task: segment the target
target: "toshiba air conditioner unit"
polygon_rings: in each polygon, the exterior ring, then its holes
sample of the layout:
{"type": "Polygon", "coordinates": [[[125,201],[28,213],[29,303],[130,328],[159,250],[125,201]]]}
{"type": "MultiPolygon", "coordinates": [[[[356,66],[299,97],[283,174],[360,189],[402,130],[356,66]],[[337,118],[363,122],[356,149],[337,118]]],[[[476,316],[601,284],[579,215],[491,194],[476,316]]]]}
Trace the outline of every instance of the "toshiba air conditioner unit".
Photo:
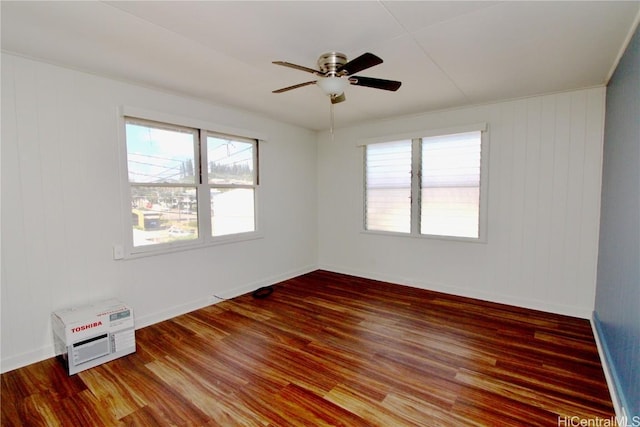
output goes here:
{"type": "Polygon", "coordinates": [[[132,353],[136,351],[133,309],[115,298],[93,304],[61,310],[52,313],[52,321],[54,341],[56,356],[62,360],[70,376],[74,374],[101,364],[132,353]]]}

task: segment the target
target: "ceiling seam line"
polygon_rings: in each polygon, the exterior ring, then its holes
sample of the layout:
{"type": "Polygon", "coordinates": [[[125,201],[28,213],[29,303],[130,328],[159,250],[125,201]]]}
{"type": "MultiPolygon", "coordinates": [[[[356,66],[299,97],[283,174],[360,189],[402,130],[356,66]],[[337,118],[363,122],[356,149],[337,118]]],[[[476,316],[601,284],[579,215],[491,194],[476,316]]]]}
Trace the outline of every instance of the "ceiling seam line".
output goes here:
{"type": "Polygon", "coordinates": [[[433,63],[436,67],[458,91],[462,95],[466,102],[471,102],[471,100],[465,92],[466,91],[462,90],[454,80],[444,69],[425,49],[417,40],[414,36],[396,17],[387,7],[384,1],[378,1],[385,10],[402,29],[406,35],[408,35],[416,46],[417,46],[427,59],[433,63]]]}

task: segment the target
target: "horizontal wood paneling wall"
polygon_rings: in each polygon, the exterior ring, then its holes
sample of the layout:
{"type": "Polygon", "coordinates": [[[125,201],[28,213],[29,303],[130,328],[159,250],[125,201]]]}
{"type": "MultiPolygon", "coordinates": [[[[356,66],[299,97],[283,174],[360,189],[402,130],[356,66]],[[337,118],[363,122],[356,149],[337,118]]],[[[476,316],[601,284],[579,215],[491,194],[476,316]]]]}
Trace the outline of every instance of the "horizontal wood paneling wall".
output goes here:
{"type": "Polygon", "coordinates": [[[316,136],[313,132],[239,111],[9,55],[2,54],[2,371],[51,356],[53,352],[50,313],[55,310],[108,297],[119,297],[134,308],[137,326],[153,323],[212,303],[214,294],[228,297],[314,269],[317,261],[316,228],[316,136]],[[138,259],[115,261],[112,255],[113,244],[123,244],[126,231],[123,224],[124,209],[121,202],[118,126],[118,108],[123,105],[140,108],[234,128],[254,130],[269,139],[260,148],[261,178],[259,211],[265,226],[263,239],[138,259]]]}
{"type": "Polygon", "coordinates": [[[375,122],[337,130],[333,137],[325,133],[319,140],[319,264],[322,268],[554,312],[588,318],[594,305],[599,215],[605,88],[589,89],[375,122]],[[387,236],[362,233],[362,148],[357,146],[360,140],[383,136],[423,130],[453,127],[487,121],[489,130],[488,238],[486,243],[470,243],[430,239],[387,236]]]}

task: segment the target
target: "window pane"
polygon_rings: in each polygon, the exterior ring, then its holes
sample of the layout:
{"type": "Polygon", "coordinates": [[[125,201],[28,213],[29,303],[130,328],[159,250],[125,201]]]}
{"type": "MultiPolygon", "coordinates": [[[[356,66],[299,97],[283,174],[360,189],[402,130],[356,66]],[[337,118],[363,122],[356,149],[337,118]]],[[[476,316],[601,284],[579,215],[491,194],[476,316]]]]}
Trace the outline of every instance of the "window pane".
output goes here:
{"type": "Polygon", "coordinates": [[[198,238],[198,221],[196,191],[196,187],[169,187],[131,186],[133,238],[134,247],[165,243],[184,240],[193,240],[198,238]]]}
{"type": "Polygon", "coordinates": [[[126,122],[126,135],[128,166],[129,181],[133,183],[195,183],[196,169],[195,154],[195,142],[196,132],[191,129],[169,129],[131,122],[126,122]]]}
{"type": "Polygon", "coordinates": [[[441,187],[439,188],[427,188],[422,190],[421,233],[433,235],[479,238],[479,187],[441,187]]]}
{"type": "Polygon", "coordinates": [[[410,233],[410,216],[411,212],[410,199],[410,188],[406,189],[367,189],[367,205],[366,230],[372,230],[410,233]]]}
{"type": "Polygon", "coordinates": [[[426,234],[475,238],[479,237],[480,171],[481,132],[470,132],[459,134],[427,138],[423,138],[422,147],[422,172],[421,233],[426,234]]]}
{"type": "Polygon", "coordinates": [[[218,236],[255,231],[254,206],[254,189],[248,188],[216,188],[210,190],[211,198],[211,218],[212,236],[218,236]]]}
{"type": "Polygon", "coordinates": [[[208,182],[211,184],[227,184],[250,185],[254,185],[254,151],[255,143],[245,142],[227,138],[208,136],[207,141],[208,173],[208,182]]]}
{"type": "Polygon", "coordinates": [[[366,204],[365,229],[370,230],[402,232],[409,233],[411,228],[411,141],[406,140],[386,143],[372,144],[366,147],[366,204]]]}

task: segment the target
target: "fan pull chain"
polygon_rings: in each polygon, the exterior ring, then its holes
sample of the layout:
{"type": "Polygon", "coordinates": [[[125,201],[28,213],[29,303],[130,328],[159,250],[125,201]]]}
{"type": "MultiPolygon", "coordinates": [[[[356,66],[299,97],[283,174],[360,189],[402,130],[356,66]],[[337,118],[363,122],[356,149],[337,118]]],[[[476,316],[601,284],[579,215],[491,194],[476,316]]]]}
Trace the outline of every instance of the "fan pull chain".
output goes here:
{"type": "Polygon", "coordinates": [[[333,143],[334,141],[334,104],[332,103],[330,103],[330,129],[331,139],[333,143]]]}

